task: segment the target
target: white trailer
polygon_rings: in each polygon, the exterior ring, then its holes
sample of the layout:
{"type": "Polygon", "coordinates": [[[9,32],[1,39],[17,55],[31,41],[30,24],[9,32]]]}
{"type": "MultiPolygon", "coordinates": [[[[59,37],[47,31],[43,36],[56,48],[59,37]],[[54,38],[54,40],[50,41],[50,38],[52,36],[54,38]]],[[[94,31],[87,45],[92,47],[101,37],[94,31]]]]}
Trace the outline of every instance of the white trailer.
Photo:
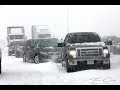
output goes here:
{"type": "Polygon", "coordinates": [[[33,26],[32,27],[32,39],[36,39],[47,38],[51,38],[52,36],[49,28],[48,25],[35,25],[33,26]]]}
{"type": "Polygon", "coordinates": [[[25,35],[24,26],[10,26],[12,27],[7,27],[7,40],[9,45],[11,43],[9,42],[16,41],[25,41],[26,39],[25,35]]]}

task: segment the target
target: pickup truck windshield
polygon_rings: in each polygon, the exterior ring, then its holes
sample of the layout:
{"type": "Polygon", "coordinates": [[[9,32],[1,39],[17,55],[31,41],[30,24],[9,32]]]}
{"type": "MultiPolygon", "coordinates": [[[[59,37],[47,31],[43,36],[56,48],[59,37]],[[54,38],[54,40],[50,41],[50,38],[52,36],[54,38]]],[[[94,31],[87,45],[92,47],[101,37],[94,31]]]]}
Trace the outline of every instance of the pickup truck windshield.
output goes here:
{"type": "Polygon", "coordinates": [[[87,34],[85,35],[71,35],[69,39],[68,40],[69,43],[79,43],[92,42],[100,42],[100,40],[99,36],[92,34],[87,34]]]}
{"type": "Polygon", "coordinates": [[[52,47],[57,46],[57,39],[53,38],[51,39],[40,39],[35,42],[37,42],[37,46],[40,47],[52,47]]]}

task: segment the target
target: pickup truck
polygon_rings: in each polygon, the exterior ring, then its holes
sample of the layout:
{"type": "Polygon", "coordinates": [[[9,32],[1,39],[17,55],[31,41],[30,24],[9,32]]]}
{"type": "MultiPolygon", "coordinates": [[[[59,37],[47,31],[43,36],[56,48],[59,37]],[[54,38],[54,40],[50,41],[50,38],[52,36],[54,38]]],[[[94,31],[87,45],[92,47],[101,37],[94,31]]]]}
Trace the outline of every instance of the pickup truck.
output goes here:
{"type": "Polygon", "coordinates": [[[61,47],[61,52],[62,66],[64,66],[67,72],[72,72],[77,70],[78,69],[86,69],[88,67],[94,68],[98,68],[102,67],[104,69],[110,69],[110,52],[108,48],[108,45],[112,45],[112,41],[107,41],[103,42],[102,43],[101,38],[98,33],[92,32],[76,32],[72,33],[68,33],[65,38],[63,43],[58,43],[58,47],[61,47]]]}

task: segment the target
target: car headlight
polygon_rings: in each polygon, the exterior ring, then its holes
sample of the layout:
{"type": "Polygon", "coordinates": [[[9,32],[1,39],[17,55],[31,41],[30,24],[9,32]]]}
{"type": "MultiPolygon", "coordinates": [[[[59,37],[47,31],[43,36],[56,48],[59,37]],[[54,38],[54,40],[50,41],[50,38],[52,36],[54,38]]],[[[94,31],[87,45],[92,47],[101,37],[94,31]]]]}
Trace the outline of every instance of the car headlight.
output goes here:
{"type": "Polygon", "coordinates": [[[108,49],[103,49],[103,53],[106,54],[110,53],[109,52],[108,49]]]}
{"type": "Polygon", "coordinates": [[[69,53],[69,55],[73,56],[73,58],[76,58],[76,51],[74,50],[70,50],[69,53]]]}

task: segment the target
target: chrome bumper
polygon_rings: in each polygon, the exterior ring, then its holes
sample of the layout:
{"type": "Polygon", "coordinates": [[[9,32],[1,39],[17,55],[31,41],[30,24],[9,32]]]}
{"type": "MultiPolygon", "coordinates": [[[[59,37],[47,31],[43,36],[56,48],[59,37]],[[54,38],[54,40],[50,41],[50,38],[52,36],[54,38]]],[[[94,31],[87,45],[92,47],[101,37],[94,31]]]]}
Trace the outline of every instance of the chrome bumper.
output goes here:
{"type": "Polygon", "coordinates": [[[78,65],[78,63],[82,63],[83,62],[88,65],[91,65],[89,64],[87,63],[89,62],[94,62],[91,64],[95,64],[101,62],[99,63],[105,64],[109,64],[110,63],[110,59],[109,58],[99,57],[78,57],[80,58],[70,59],[68,60],[68,64],[71,65],[78,65]]]}

